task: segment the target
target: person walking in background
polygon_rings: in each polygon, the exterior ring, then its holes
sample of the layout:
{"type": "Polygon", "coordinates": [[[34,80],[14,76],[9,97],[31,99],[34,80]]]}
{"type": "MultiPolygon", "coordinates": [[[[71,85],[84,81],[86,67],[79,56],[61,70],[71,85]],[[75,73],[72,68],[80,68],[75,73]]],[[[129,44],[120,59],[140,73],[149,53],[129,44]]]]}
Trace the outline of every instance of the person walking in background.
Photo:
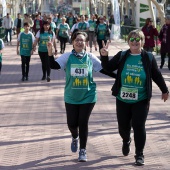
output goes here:
{"type": "Polygon", "coordinates": [[[2,53],[5,46],[4,47],[4,43],[2,39],[0,39],[0,74],[1,76],[2,63],[2,53]]]}
{"type": "Polygon", "coordinates": [[[109,19],[109,25],[110,31],[112,29],[112,25],[115,24],[114,15],[111,15],[109,19]]]}
{"type": "Polygon", "coordinates": [[[102,50],[103,46],[102,43],[104,40],[105,45],[108,39],[110,42],[110,38],[109,34],[110,36],[110,31],[109,26],[105,23],[104,22],[104,17],[102,16],[99,17],[99,22],[100,22],[96,27],[96,32],[95,30],[97,37],[97,41],[99,48],[99,53],[101,48],[102,50]]]}
{"type": "MultiPolygon", "coordinates": [[[[56,29],[62,22],[62,16],[59,12],[57,20],[55,24],[56,24],[56,29]]],[[[59,40],[59,36],[60,35],[56,34],[57,42],[58,44],[59,40]]],[[[57,33],[57,30],[56,31],[57,33]]],[[[58,33],[59,33],[59,32],[58,31],[58,33]]]]}
{"type": "Polygon", "coordinates": [[[66,48],[66,44],[68,40],[69,36],[69,32],[70,28],[68,24],[66,23],[66,19],[64,16],[62,19],[62,23],[58,25],[57,29],[57,33],[55,33],[59,35],[60,47],[60,53],[63,54],[64,53],[66,48]]]}
{"type": "Polygon", "coordinates": [[[5,39],[7,43],[8,46],[9,39],[8,41],[8,36],[9,34],[10,42],[10,46],[12,44],[11,40],[12,42],[12,30],[14,26],[14,23],[12,18],[11,18],[9,13],[8,12],[6,17],[4,17],[2,25],[3,28],[5,28],[5,39]]]}
{"type": "Polygon", "coordinates": [[[26,23],[28,23],[30,27],[31,30],[32,28],[34,24],[34,23],[31,17],[26,13],[24,15],[23,24],[26,23]]]}
{"type": "Polygon", "coordinates": [[[89,23],[85,20],[85,16],[83,15],[81,15],[81,20],[78,24],[78,30],[81,31],[88,33],[89,27],[89,23]]]}
{"type": "Polygon", "coordinates": [[[40,20],[40,15],[38,14],[36,14],[36,17],[34,21],[33,30],[35,35],[36,35],[38,31],[42,28],[43,23],[41,19],[40,20]]]}
{"type": "Polygon", "coordinates": [[[165,61],[165,58],[168,53],[168,68],[170,71],[170,15],[167,15],[165,18],[165,23],[162,27],[159,34],[159,39],[161,42],[161,47],[160,51],[161,55],[161,62],[160,69],[162,69],[164,65],[165,61]]]}
{"type": "Polygon", "coordinates": [[[56,35],[56,25],[52,20],[52,16],[50,14],[47,19],[50,24],[51,29],[56,35]]]}
{"type": "Polygon", "coordinates": [[[155,46],[154,36],[158,36],[158,32],[156,28],[155,28],[153,24],[153,20],[151,18],[147,18],[145,24],[142,28],[142,30],[145,36],[145,38],[144,47],[143,45],[144,50],[148,51],[149,52],[153,52],[153,49],[155,46]]]}
{"type": "Polygon", "coordinates": [[[21,18],[21,14],[19,13],[18,12],[17,17],[14,21],[14,28],[16,29],[17,39],[19,34],[21,30],[21,29],[23,26],[23,19],[21,18]]]}
{"type": "Polygon", "coordinates": [[[76,23],[76,19],[73,15],[72,12],[69,12],[68,16],[66,20],[66,22],[69,26],[70,28],[70,30],[75,23],[76,23]]]}
{"type": "Polygon", "coordinates": [[[117,74],[115,82],[112,88],[112,93],[116,98],[116,109],[118,124],[119,133],[123,141],[122,152],[124,156],[128,156],[130,151],[131,135],[131,128],[133,128],[134,135],[135,149],[135,165],[139,166],[144,165],[144,153],[143,153],[146,140],[146,134],[145,125],[147,117],[149,110],[150,102],[152,94],[152,80],[157,84],[160,89],[162,93],[161,97],[164,102],[168,99],[169,95],[168,88],[162,75],[157,66],[157,62],[152,53],[149,53],[142,49],[144,42],[145,37],[141,30],[134,30],[129,33],[128,38],[128,43],[130,48],[126,51],[119,51],[110,61],[108,55],[108,42],[105,46],[104,42],[101,51],[101,56],[102,66],[104,70],[111,73],[117,69],[117,74]]]}
{"type": "Polygon", "coordinates": [[[72,40],[73,46],[73,51],[65,53],[59,57],[55,60],[52,53],[52,44],[48,42],[48,50],[50,62],[51,69],[61,69],[65,70],[66,74],[66,79],[64,97],[66,111],[67,117],[67,124],[72,136],[71,149],[72,152],[77,152],[78,148],[80,149],[78,159],[79,162],[86,162],[87,158],[86,147],[88,135],[88,122],[92,111],[97,99],[96,92],[96,84],[93,80],[93,71],[100,72],[104,74],[108,75],[112,77],[115,77],[114,73],[108,74],[102,69],[100,60],[93,54],[85,52],[85,47],[87,36],[86,32],[79,32],[79,31],[73,34],[72,40]],[[79,145],[79,139],[80,141],[80,148],[79,145]]]}
{"type": "Polygon", "coordinates": [[[24,31],[22,32],[18,35],[17,48],[17,55],[20,55],[21,57],[21,62],[22,74],[22,78],[21,80],[23,81],[28,80],[29,74],[29,65],[31,56],[33,53],[33,44],[35,39],[33,34],[28,30],[30,30],[30,26],[29,23],[24,23],[24,31]],[[19,44],[20,46],[20,51],[19,48],[19,44]]]}
{"type": "Polygon", "coordinates": [[[90,52],[92,52],[92,45],[94,44],[96,52],[97,50],[97,42],[95,30],[96,30],[96,26],[95,15],[91,15],[91,19],[88,21],[89,25],[89,29],[88,34],[89,40],[90,52]]]}
{"type": "Polygon", "coordinates": [[[51,69],[50,69],[48,53],[47,46],[47,42],[48,42],[50,38],[55,48],[55,54],[57,54],[57,51],[55,37],[55,33],[52,31],[51,30],[50,23],[48,21],[44,21],[43,24],[43,25],[40,31],[38,31],[36,35],[36,39],[33,46],[34,50],[35,50],[37,44],[39,44],[38,51],[38,53],[40,57],[42,65],[42,69],[43,75],[41,80],[46,80],[47,78],[47,82],[50,82],[51,78],[50,77],[51,69]]]}

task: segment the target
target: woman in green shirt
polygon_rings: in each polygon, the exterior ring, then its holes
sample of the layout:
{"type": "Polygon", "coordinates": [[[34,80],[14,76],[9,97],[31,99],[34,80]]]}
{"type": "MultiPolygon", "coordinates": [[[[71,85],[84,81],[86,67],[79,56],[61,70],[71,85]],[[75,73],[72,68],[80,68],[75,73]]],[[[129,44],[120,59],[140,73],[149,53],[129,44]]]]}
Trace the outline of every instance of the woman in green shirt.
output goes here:
{"type": "Polygon", "coordinates": [[[42,80],[46,80],[47,78],[47,82],[50,82],[51,78],[50,80],[50,75],[51,69],[50,69],[48,53],[47,47],[47,43],[49,40],[50,38],[50,42],[51,40],[53,44],[55,49],[55,53],[57,53],[56,43],[55,38],[55,33],[52,31],[51,30],[50,23],[48,21],[44,21],[43,24],[43,25],[40,31],[38,31],[36,35],[36,39],[33,46],[35,51],[35,48],[38,42],[39,46],[38,49],[38,53],[40,57],[42,64],[42,69],[43,73],[42,80]]]}

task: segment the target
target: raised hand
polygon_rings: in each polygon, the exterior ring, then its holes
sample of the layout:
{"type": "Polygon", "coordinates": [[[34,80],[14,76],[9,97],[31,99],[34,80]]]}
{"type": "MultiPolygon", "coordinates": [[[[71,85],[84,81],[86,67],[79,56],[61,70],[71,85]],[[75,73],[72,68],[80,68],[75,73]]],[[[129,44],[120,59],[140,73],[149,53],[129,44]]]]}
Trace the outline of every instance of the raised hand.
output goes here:
{"type": "Polygon", "coordinates": [[[53,55],[53,43],[50,41],[47,42],[48,55],[51,56],[53,55]]]}
{"type": "Polygon", "coordinates": [[[103,40],[102,43],[103,47],[100,51],[101,55],[104,56],[108,56],[108,51],[109,43],[111,42],[107,42],[105,46],[105,44],[103,40]]]}

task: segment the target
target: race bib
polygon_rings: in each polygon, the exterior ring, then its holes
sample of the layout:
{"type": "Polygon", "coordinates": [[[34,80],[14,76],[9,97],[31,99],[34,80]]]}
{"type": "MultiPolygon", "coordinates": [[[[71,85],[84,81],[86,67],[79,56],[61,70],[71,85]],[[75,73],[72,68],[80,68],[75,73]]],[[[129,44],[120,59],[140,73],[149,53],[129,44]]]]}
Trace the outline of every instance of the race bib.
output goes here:
{"type": "Polygon", "coordinates": [[[88,66],[85,64],[72,64],[71,67],[71,76],[76,77],[87,77],[88,75],[88,66]]]}
{"type": "Polygon", "coordinates": [[[122,99],[129,100],[138,100],[138,89],[132,88],[128,88],[122,87],[121,90],[120,96],[122,99]]]}
{"type": "Polygon", "coordinates": [[[94,27],[90,27],[89,30],[90,31],[94,31],[94,27]]]}

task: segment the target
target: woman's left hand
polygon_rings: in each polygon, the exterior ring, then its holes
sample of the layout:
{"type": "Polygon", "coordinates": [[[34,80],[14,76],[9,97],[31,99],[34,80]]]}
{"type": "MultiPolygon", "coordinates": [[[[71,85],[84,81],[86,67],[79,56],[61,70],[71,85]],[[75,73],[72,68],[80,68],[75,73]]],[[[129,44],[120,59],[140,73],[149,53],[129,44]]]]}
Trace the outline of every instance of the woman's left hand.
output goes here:
{"type": "Polygon", "coordinates": [[[169,93],[163,93],[162,96],[162,101],[163,99],[165,103],[167,99],[168,101],[169,93]]]}

